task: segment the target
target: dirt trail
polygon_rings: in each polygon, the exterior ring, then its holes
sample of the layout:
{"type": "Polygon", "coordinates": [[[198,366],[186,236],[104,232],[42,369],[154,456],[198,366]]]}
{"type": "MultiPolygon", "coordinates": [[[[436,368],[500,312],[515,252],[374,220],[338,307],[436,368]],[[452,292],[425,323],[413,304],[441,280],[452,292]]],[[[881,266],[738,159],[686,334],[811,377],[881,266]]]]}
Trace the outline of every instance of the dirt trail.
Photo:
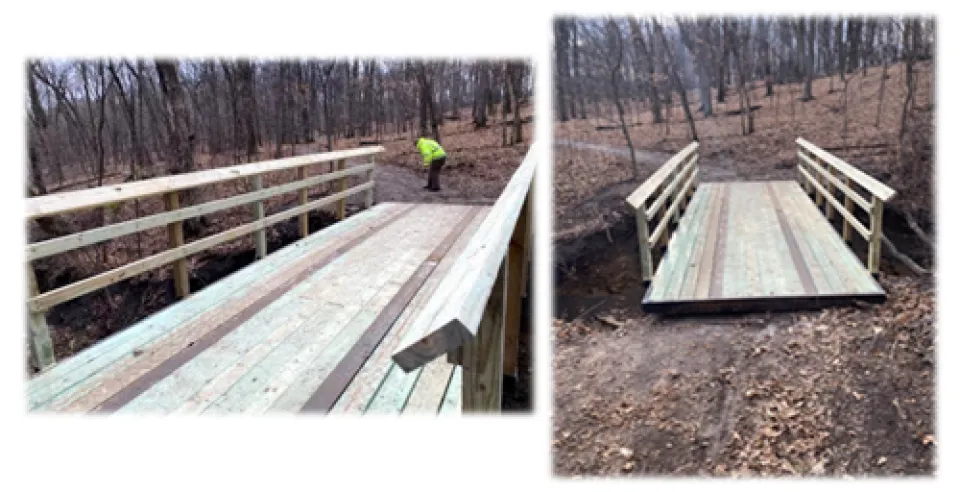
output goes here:
{"type": "Polygon", "coordinates": [[[423,188],[426,183],[426,168],[419,173],[406,167],[389,164],[378,165],[374,171],[375,189],[375,202],[409,202],[432,203],[484,204],[489,205],[494,203],[495,199],[479,198],[461,190],[457,181],[450,179],[449,173],[442,173],[440,178],[441,192],[432,192],[423,188]]]}

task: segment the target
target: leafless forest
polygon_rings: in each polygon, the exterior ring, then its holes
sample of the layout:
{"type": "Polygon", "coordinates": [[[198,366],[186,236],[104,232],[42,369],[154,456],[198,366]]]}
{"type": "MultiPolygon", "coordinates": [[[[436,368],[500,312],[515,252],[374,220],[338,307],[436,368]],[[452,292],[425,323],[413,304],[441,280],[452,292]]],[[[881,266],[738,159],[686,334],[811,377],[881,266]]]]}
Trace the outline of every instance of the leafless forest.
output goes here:
{"type": "Polygon", "coordinates": [[[714,18],[680,18],[562,19],[555,22],[556,116],[562,124],[558,129],[558,139],[573,138],[572,131],[612,132],[620,141],[629,148],[632,180],[641,177],[641,161],[634,150],[671,149],[665,142],[701,141],[706,153],[727,149],[739,160],[744,153],[749,161],[771,160],[766,137],[783,130],[819,141],[845,159],[865,150],[879,157],[875,171],[898,188],[901,197],[893,206],[906,215],[910,225],[923,240],[930,239],[933,220],[932,167],[932,60],[936,25],[932,19],[860,17],[778,17],[714,18]],[[831,115],[828,126],[818,113],[823,108],[831,115]]]}
{"type": "MultiPolygon", "coordinates": [[[[35,196],[243,163],[376,144],[387,147],[378,164],[377,200],[494,199],[514,168],[519,165],[532,137],[531,95],[533,86],[531,65],[520,61],[338,59],[324,60],[186,59],[87,59],[27,61],[25,97],[28,150],[26,196],[35,196]],[[419,157],[412,141],[418,134],[437,138],[454,156],[445,173],[451,196],[421,196],[419,157]]],[[[168,267],[58,306],[48,315],[58,360],[172,302],[168,267]]],[[[157,228],[34,262],[41,292],[97,274],[165,249],[166,233],[157,228]]],[[[162,210],[162,200],[147,198],[105,209],[40,219],[27,224],[29,241],[40,241],[162,210]]],[[[252,261],[250,238],[242,238],[190,259],[191,281],[199,288],[252,261]]],[[[250,220],[247,206],[186,221],[187,240],[205,237],[250,220]]],[[[230,184],[192,190],[181,199],[187,203],[200,203],[245,191],[230,184]]],[[[278,224],[267,231],[272,249],[293,240],[292,222],[278,224]]],[[[269,214],[295,205],[296,197],[289,194],[265,201],[269,214]]],[[[329,222],[329,216],[321,213],[311,215],[311,231],[329,222]]],[[[286,181],[278,174],[265,176],[265,185],[286,181]]],[[[329,193],[322,186],[310,194],[329,193]]]]}
{"type": "Polygon", "coordinates": [[[848,476],[929,474],[937,468],[934,388],[935,286],[935,19],[907,17],[754,17],[560,18],[554,22],[555,90],[554,154],[556,303],[554,369],[554,470],[566,476],[651,474],[719,476],[816,475],[848,476]],[[670,157],[694,140],[701,142],[699,167],[702,181],[797,180],[796,138],[800,135],[894,188],[899,194],[885,206],[880,281],[888,296],[884,305],[829,308],[815,311],[670,318],[643,313],[635,220],[623,199],[670,157]]]}

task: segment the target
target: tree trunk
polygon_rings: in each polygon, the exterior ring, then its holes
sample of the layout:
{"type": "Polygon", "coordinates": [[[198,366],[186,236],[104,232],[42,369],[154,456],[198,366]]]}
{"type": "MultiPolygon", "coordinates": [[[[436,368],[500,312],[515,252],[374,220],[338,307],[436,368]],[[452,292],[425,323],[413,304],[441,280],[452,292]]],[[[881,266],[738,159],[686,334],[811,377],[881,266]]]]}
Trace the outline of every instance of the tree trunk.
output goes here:
{"type": "Polygon", "coordinates": [[[691,138],[694,141],[698,141],[693,115],[690,109],[682,79],[680,77],[671,48],[667,41],[662,27],[656,20],[652,20],[654,28],[661,40],[668,63],[668,70],[674,85],[674,89],[678,93],[689,127],[691,138]]]}
{"type": "Polygon", "coordinates": [[[639,58],[645,63],[647,72],[649,75],[649,92],[648,99],[650,103],[650,109],[653,123],[663,123],[663,118],[659,95],[657,89],[657,81],[655,65],[645,42],[643,33],[639,22],[631,16],[628,20],[635,46],[640,54],[639,58]]]}

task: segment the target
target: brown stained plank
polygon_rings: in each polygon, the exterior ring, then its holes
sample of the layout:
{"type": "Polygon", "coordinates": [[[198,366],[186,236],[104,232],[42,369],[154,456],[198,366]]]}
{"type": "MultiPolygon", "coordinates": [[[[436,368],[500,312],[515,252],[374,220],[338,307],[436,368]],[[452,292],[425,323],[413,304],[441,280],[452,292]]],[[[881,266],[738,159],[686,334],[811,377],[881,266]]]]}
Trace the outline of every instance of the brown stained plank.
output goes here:
{"type": "Polygon", "coordinates": [[[792,194],[791,182],[775,182],[771,184],[780,195],[780,200],[783,204],[784,219],[797,240],[799,250],[811,274],[817,292],[831,292],[830,284],[818,261],[818,255],[814,254],[807,240],[802,224],[797,218],[797,214],[801,213],[802,208],[807,205],[803,201],[808,201],[813,204],[812,200],[802,192],[796,196],[792,194]],[[800,201],[798,206],[796,199],[800,201]]]}
{"type": "Polygon", "coordinates": [[[404,284],[354,345],[301,408],[301,412],[329,412],[344,391],[395,323],[400,315],[459,237],[480,211],[477,207],[470,209],[465,215],[404,284]]]}
{"type": "Polygon", "coordinates": [[[819,222],[827,225],[828,233],[834,234],[832,227],[825,220],[821,214],[819,207],[805,196],[797,193],[794,183],[784,183],[782,187],[782,200],[785,204],[787,215],[791,217],[794,224],[793,231],[799,243],[805,243],[806,250],[805,259],[808,265],[814,270],[819,270],[824,284],[818,287],[818,292],[822,294],[845,292],[842,281],[829,253],[823,248],[824,244],[820,236],[824,231],[818,231],[816,226],[819,222]]]}
{"type": "Polygon", "coordinates": [[[708,293],[708,297],[721,297],[723,293],[723,285],[724,267],[727,244],[727,237],[729,226],[729,201],[730,185],[722,185],[721,201],[719,207],[717,233],[717,244],[714,252],[713,269],[711,274],[710,287],[708,293]]]}
{"type": "Polygon", "coordinates": [[[319,258],[307,268],[300,271],[263,295],[187,346],[145,373],[95,407],[93,411],[108,412],[116,411],[140,395],[158,382],[172,373],[241,325],[262,309],[286,293],[293,287],[369,238],[397,219],[411,212],[415,207],[408,207],[385,221],[381,222],[361,235],[319,258]]]}
{"type": "MultiPolygon", "coordinates": [[[[689,296],[697,299],[706,298],[708,294],[713,270],[718,238],[718,231],[720,219],[720,207],[722,190],[716,190],[721,187],[715,184],[709,186],[714,195],[714,200],[711,205],[711,212],[707,226],[706,241],[704,250],[702,252],[699,259],[699,266],[696,270],[696,279],[694,283],[693,293],[689,296]]],[[[702,185],[705,188],[709,185],[702,185]]]]}
{"type": "Polygon", "coordinates": [[[781,231],[786,242],[789,250],[794,269],[798,274],[805,294],[816,294],[817,292],[810,270],[803,258],[798,245],[797,240],[788,224],[785,216],[778,199],[776,191],[770,183],[767,183],[766,187],[773,205],[781,231]]]}

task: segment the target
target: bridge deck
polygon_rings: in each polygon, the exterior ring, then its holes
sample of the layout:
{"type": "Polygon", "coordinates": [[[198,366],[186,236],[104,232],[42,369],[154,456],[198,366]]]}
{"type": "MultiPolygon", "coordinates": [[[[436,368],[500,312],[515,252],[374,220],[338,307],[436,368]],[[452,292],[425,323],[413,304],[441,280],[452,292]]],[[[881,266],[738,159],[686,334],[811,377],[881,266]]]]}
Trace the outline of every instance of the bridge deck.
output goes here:
{"type": "Polygon", "coordinates": [[[407,333],[426,328],[424,306],[490,209],[476,206],[384,203],[376,206],[296,242],[215,283],[143,321],[58,364],[28,382],[28,398],[30,409],[81,412],[215,413],[289,411],[372,412],[443,412],[460,410],[460,369],[441,358],[406,374],[390,358],[407,333]]]}
{"type": "Polygon", "coordinates": [[[797,183],[792,181],[771,182],[703,183],[695,192],[671,239],[647,291],[643,304],[646,311],[676,313],[813,308],[856,299],[876,302],[884,299],[885,293],[797,183]]]}

